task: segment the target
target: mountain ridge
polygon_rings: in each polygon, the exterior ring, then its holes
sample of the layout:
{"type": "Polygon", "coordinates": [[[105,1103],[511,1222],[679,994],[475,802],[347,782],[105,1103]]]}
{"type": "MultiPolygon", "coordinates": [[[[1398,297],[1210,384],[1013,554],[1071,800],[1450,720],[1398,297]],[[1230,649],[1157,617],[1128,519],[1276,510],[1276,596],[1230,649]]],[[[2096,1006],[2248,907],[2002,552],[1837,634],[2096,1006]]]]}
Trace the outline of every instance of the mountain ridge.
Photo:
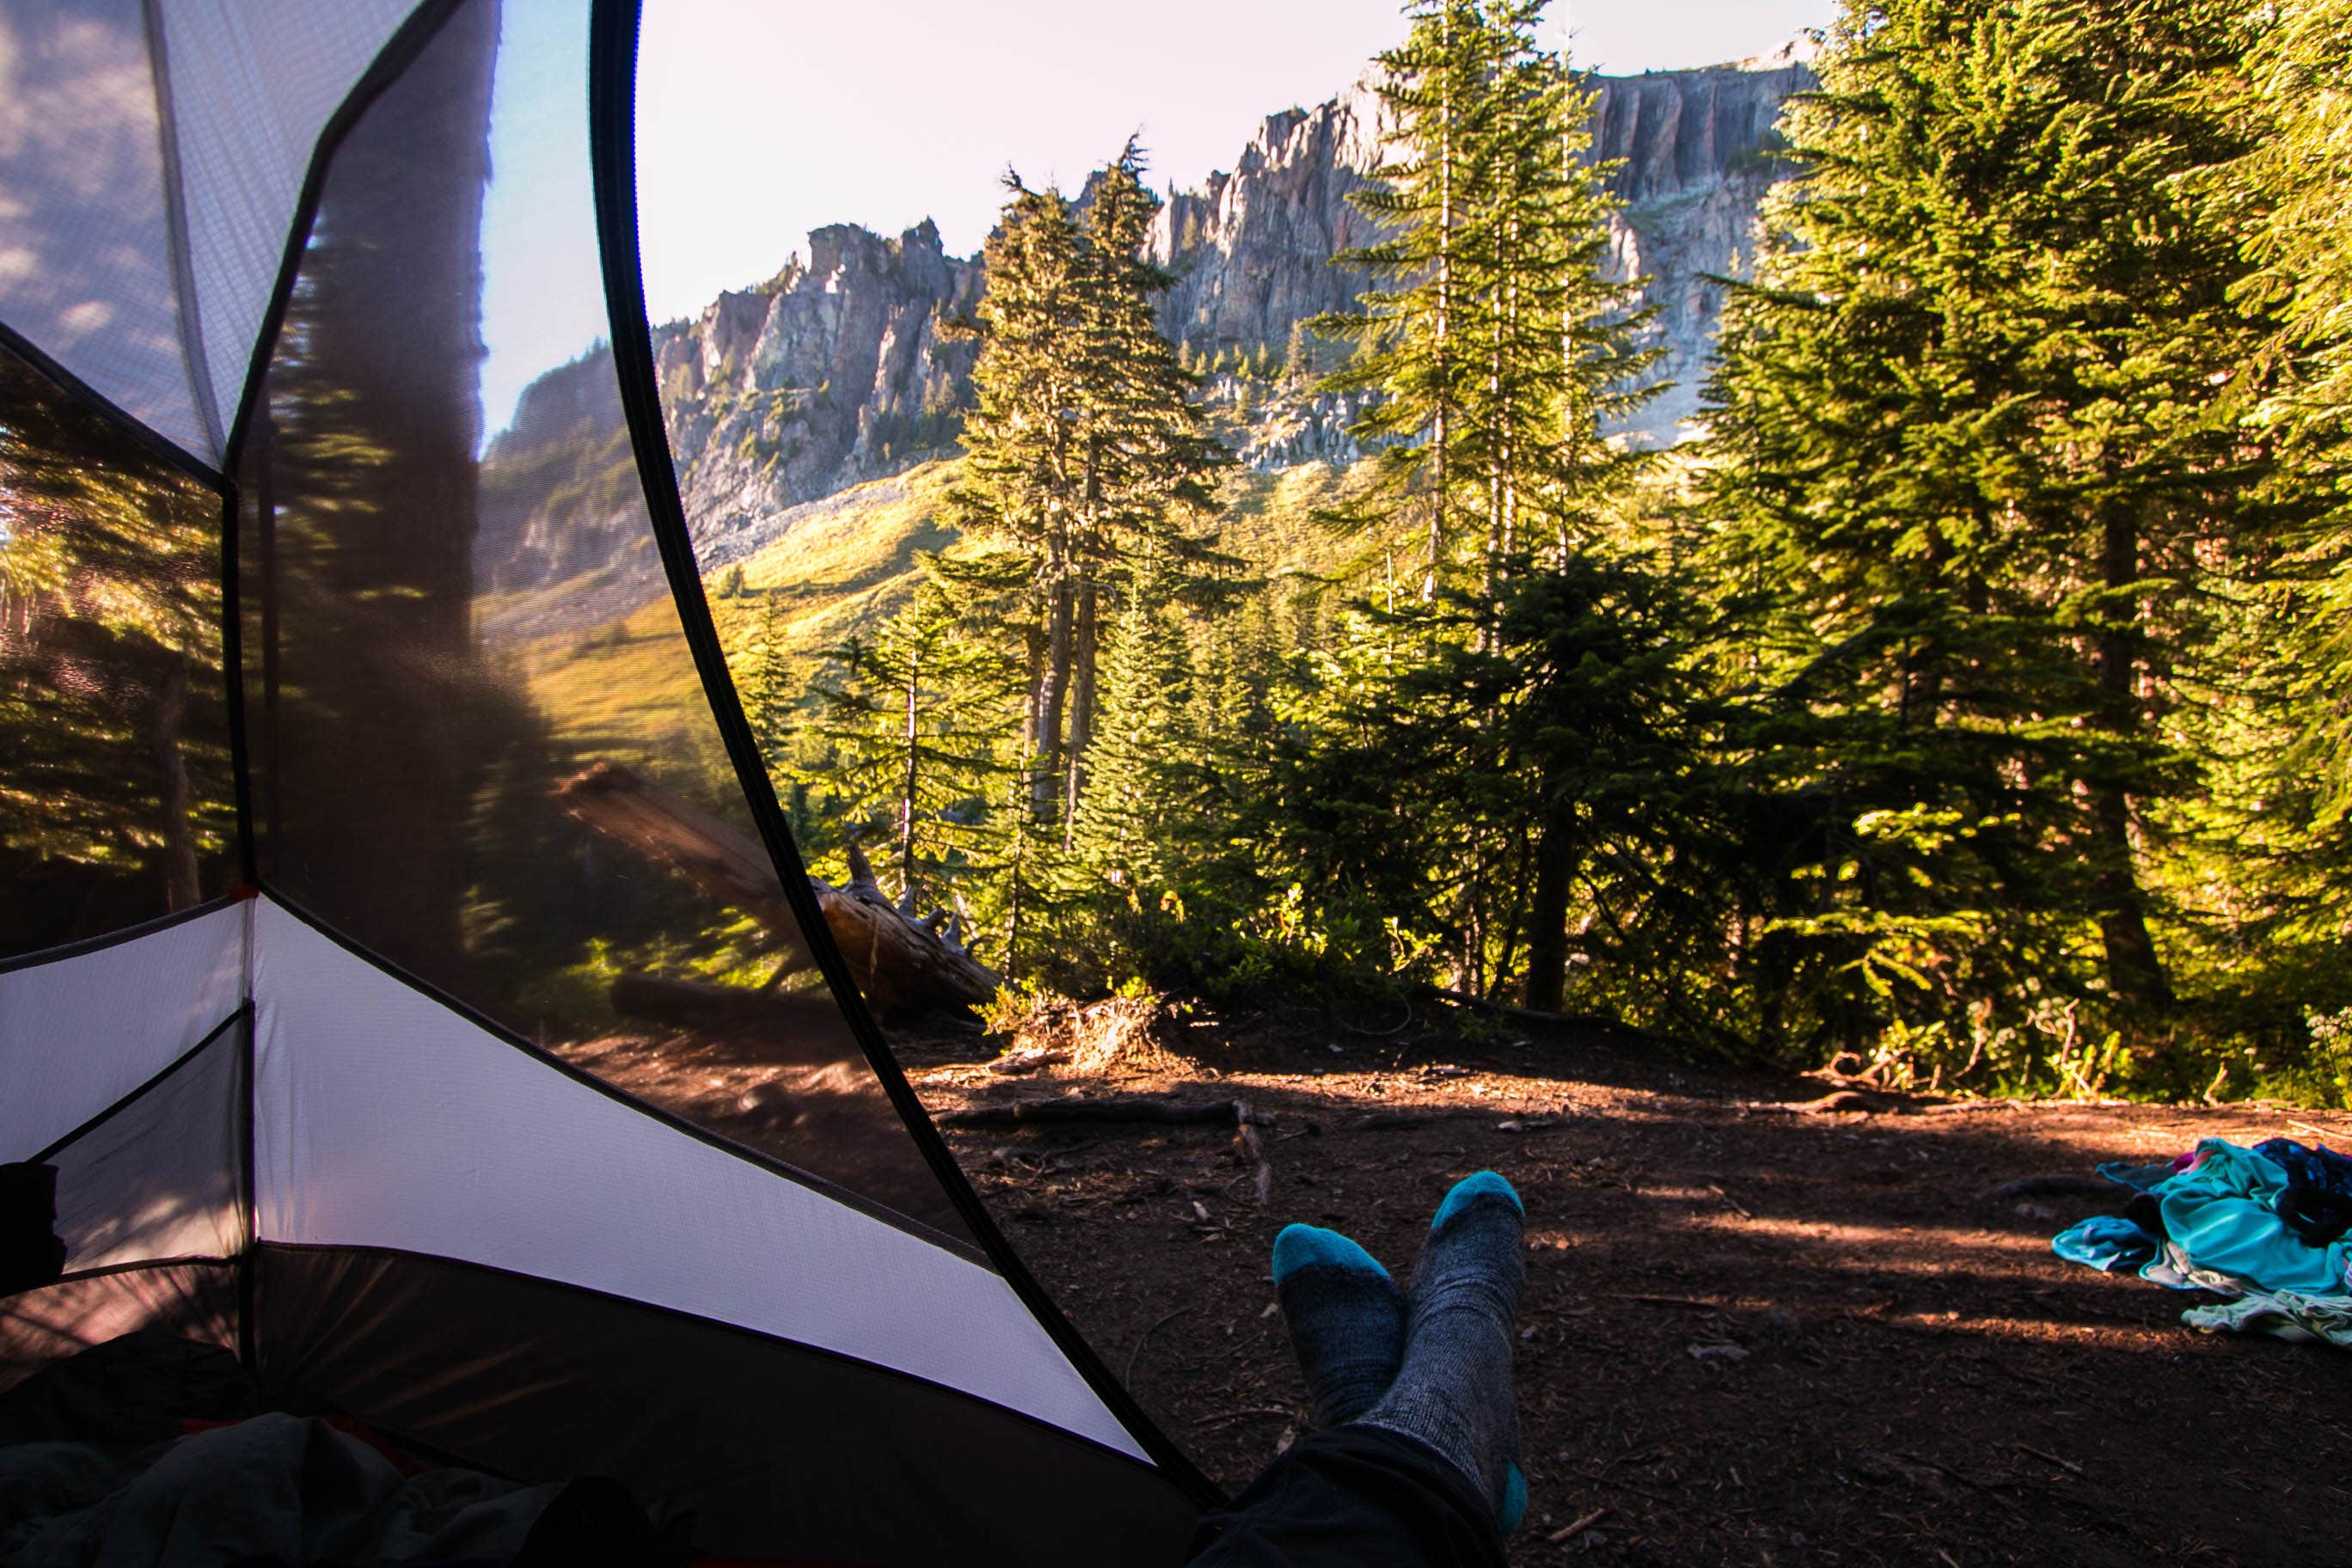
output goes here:
{"type": "MultiPolygon", "coordinates": [[[[768,534],[789,510],[953,452],[977,346],[942,330],[978,302],[980,262],[949,256],[929,219],[890,238],[848,224],[814,230],[806,254],[753,288],[724,291],[698,315],[657,325],[653,339],[667,430],[691,528],[706,562],[740,557],[737,533],[768,534]]],[[[1787,170],[1773,160],[1780,104],[1813,83],[1803,47],[1794,47],[1751,61],[1630,77],[1596,77],[1593,159],[1613,165],[1609,183],[1626,205],[1612,225],[1612,267],[1621,279],[1645,274],[1666,390],[1626,433],[1633,439],[1667,445],[1688,430],[1723,298],[1714,275],[1740,273],[1759,202],[1787,170]]],[[[1231,169],[1166,198],[1146,247],[1176,279],[1160,303],[1160,329],[1204,364],[1280,356],[1307,317],[1349,307],[1368,280],[1329,258],[1374,237],[1371,224],[1347,198],[1373,176],[1385,128],[1377,94],[1363,80],[1329,100],[1266,116],[1231,169]]],[[[625,432],[606,349],[593,351],[532,381],[487,455],[478,567],[499,592],[520,592],[594,569],[618,592],[658,581],[650,553],[634,547],[625,432]]],[[[1254,468],[1360,457],[1347,428],[1363,401],[1318,395],[1303,375],[1213,374],[1205,396],[1220,431],[1254,468]]]]}

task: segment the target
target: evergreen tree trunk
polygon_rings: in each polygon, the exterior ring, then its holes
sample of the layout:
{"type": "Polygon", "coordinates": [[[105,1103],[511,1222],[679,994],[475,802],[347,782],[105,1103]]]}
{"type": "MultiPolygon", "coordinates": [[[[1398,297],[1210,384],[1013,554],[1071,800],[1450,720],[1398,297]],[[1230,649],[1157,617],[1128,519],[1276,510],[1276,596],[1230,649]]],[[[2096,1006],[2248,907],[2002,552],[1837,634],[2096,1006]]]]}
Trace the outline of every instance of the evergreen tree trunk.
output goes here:
{"type": "Polygon", "coordinates": [[[1034,795],[1036,760],[1044,744],[1044,699],[1047,679],[1048,660],[1047,654],[1048,636],[1041,616],[1024,628],[1025,677],[1021,734],[1022,770],[1013,793],[1013,803],[1034,817],[1038,806],[1034,795]]]}
{"type": "MultiPolygon", "coordinates": [[[[2121,785],[2101,785],[2094,788],[2093,825],[2099,868],[2095,886],[2109,984],[2116,996],[2134,1003],[2161,1005],[2171,1001],[2171,987],[2147,926],[2143,894],[2135,873],[2128,797],[2121,785]]],[[[2134,689],[2137,665],[2135,655],[2136,624],[2116,616],[2116,601],[2110,601],[2095,652],[2101,704],[2109,731],[2120,739],[2138,729],[2134,689]]],[[[2102,584],[2111,591],[2126,590],[2139,579],[2140,533],[2126,508],[2110,507],[2104,521],[2101,554],[2102,584]]]]}
{"type": "Polygon", "coordinates": [[[1069,733],[1066,753],[1065,802],[1065,848],[1069,847],[1077,818],[1086,783],[1086,756],[1092,741],[1097,696],[1097,671],[1099,634],[1097,585],[1087,580],[1076,586],[1073,634],[1069,733]]]}
{"type": "MultiPolygon", "coordinates": [[[[1438,202],[1435,270],[1435,308],[1432,325],[1437,399],[1431,446],[1434,480],[1427,549],[1427,562],[1421,596],[1423,603],[1433,603],[1444,559],[1450,495],[1448,458],[1452,440],[1450,359],[1454,291],[1454,248],[1455,224],[1456,104],[1453,96],[1458,79],[1450,69],[1442,78],[1446,84],[1438,112],[1438,202]]],[[[1449,54],[1454,46],[1452,8],[1448,5],[1441,19],[1441,45],[1449,54]]]]}
{"type": "Polygon", "coordinates": [[[2163,1005],[2172,1000],[2171,987],[2146,923],[2143,897],[2130,862],[2128,798],[2120,788],[2103,788],[2095,793],[2094,818],[2103,865],[2095,886],[2102,907],[2100,921],[2110,985],[2118,996],[2136,1003],[2163,1005]]]}
{"type": "Polygon", "coordinates": [[[1575,863],[1571,837],[1559,820],[1548,819],[1543,825],[1534,852],[1534,881],[1528,921],[1527,969],[1523,995],[1526,1007],[1554,1013],[1561,1009],[1565,989],[1567,945],[1566,917],[1575,863]]]}
{"type": "MultiPolygon", "coordinates": [[[[1013,837],[1009,863],[1005,942],[1003,967],[1007,982],[1017,984],[1021,978],[1021,928],[1030,816],[1023,797],[1031,775],[1025,772],[1013,780],[1013,837]]],[[[1034,754],[1024,748],[1024,764],[1031,762],[1034,754]]]]}
{"type": "MultiPolygon", "coordinates": [[[[1448,454],[1452,440],[1449,405],[1441,399],[1435,410],[1431,445],[1433,476],[1425,569],[1420,597],[1423,604],[1433,603],[1445,554],[1449,490],[1448,454]]],[[[1447,336],[1451,312],[1451,258],[1442,247],[1439,259],[1439,307],[1433,321],[1439,382],[1444,385],[1448,360],[1447,336]]],[[[1448,164],[1446,198],[1443,207],[1441,237],[1449,232],[1451,224],[1450,168],[1448,164]]]]}
{"type": "Polygon", "coordinates": [[[1066,575],[1056,574],[1048,591],[1045,654],[1034,702],[1034,770],[1032,787],[1032,810],[1040,821],[1050,820],[1055,808],[1055,787],[1062,771],[1064,722],[1072,660],[1073,587],[1066,575]]]}
{"type": "Polygon", "coordinates": [[[910,658],[905,690],[902,773],[898,826],[901,898],[911,907],[917,899],[916,821],[920,748],[919,710],[921,668],[920,658],[910,658]]]}
{"type": "Polygon", "coordinates": [[[1483,858],[1474,855],[1466,892],[1462,989],[1471,995],[1483,998],[1486,995],[1486,939],[1487,934],[1485,897],[1486,869],[1483,858]]]}

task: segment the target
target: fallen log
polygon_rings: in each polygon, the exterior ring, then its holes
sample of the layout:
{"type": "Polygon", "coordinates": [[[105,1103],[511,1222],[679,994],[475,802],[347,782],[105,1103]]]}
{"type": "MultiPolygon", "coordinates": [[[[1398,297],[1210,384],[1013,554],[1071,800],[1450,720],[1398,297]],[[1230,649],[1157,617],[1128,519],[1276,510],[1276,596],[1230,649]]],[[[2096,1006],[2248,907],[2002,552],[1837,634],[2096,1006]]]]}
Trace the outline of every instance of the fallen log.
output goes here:
{"type": "Polygon", "coordinates": [[[1144,1097],[1106,1097],[1097,1099],[1063,1098],[1024,1100],[947,1110],[933,1117],[938,1125],[956,1127],[1003,1127],[1115,1122],[1138,1122],[1164,1125],[1214,1125],[1259,1126],[1274,1124],[1275,1115],[1255,1110],[1243,1100],[1178,1101],[1144,1097]]]}
{"type": "Polygon", "coordinates": [[[750,914],[772,934],[797,947],[797,926],[765,847],[730,825],[624,765],[606,761],[557,784],[556,798],[572,816],[649,860],[684,875],[712,899],[750,914]]]}
{"type": "MultiPolygon", "coordinates": [[[[677,1028],[719,1028],[761,1020],[782,1020],[802,1017],[837,1023],[839,1014],[827,996],[719,985],[635,973],[618,976],[611,984],[609,997],[614,1010],[624,1016],[677,1028]]],[[[820,1037],[833,1038],[840,1030],[831,1027],[820,1037]]]]}
{"type": "MultiPolygon", "coordinates": [[[[605,761],[559,784],[556,794],[565,809],[588,826],[654,862],[685,876],[712,899],[752,916],[777,948],[807,963],[800,928],[762,844],[625,765],[605,761]]],[[[992,999],[1001,984],[994,973],[947,940],[940,930],[901,913],[882,894],[864,857],[852,848],[850,886],[838,889],[813,876],[809,880],[826,924],[863,995],[879,1012],[977,1006],[992,999]]],[[[795,966],[790,955],[777,979],[795,966]]]]}
{"type": "Polygon", "coordinates": [[[853,846],[849,852],[852,878],[849,887],[837,890],[814,878],[810,879],[827,923],[866,995],[877,1007],[979,1006],[992,1000],[1002,983],[992,971],[943,940],[939,931],[907,915],[883,897],[862,854],[853,846]]]}

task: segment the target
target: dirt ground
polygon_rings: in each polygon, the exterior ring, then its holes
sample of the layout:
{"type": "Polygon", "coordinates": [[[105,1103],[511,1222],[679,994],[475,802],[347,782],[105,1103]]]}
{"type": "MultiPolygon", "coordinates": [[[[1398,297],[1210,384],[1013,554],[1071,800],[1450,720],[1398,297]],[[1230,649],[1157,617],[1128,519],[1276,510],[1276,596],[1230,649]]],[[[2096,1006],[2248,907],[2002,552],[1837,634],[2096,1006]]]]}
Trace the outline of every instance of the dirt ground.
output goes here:
{"type": "Polygon", "coordinates": [[[1878,1114],[1790,1111],[1824,1093],[1819,1081],[1736,1076],[1568,1038],[1403,1048],[1210,1028],[1181,1061],[1152,1070],[1006,1079],[952,1065],[914,1074],[933,1110],[1053,1093],[1153,1092],[1238,1099],[1277,1118],[1260,1136],[1272,1175],[1268,1203],[1256,1203],[1255,1160],[1227,1128],[1116,1125],[951,1132],[958,1155],[1049,1290],[1162,1426],[1221,1481],[1237,1488],[1302,1429],[1304,1394],[1265,1275],[1273,1235],[1292,1219],[1344,1228],[1404,1279],[1433,1207],[1454,1179],[1489,1166],[1516,1183],[1530,1214],[1517,1375],[1530,1510],[1512,1561],[1697,1564],[2350,1563],[2352,1357],[2325,1348],[2199,1335],[2177,1322],[2196,1296],[2096,1274],[2054,1258],[2047,1239],[2073,1219],[2115,1206],[2088,1191],[1985,1201],[1986,1191],[2025,1176],[2088,1173],[2098,1160],[2169,1156],[2204,1136],[2352,1139],[2352,1120],[2284,1111],[1987,1103],[1878,1114]]]}
{"type": "MultiPolygon", "coordinates": [[[[1293,1219],[1344,1228],[1405,1279],[1431,1211],[1452,1181],[1483,1167],[1504,1172],[1527,1201],[1529,1250],[1517,1352],[1528,1522],[1511,1544],[1514,1563],[1918,1564],[2352,1564],[2352,1355],[2318,1346],[2196,1334],[2177,1322],[2181,1309],[2213,1298],[2097,1274],[2055,1258],[2047,1240],[2074,1219],[2118,1206],[2090,1187],[1987,1198],[2021,1177],[2087,1175],[2099,1160],[2168,1157],[2206,1136],[2352,1142],[2352,1117],[2273,1109],[1957,1102],[1874,1112],[1798,1110],[1825,1092],[1820,1081],[1733,1073],[1587,1038],[1515,1032],[1479,1045],[1435,1032],[1405,1045],[1319,1028],[1193,1021],[1176,1058],[1004,1077],[979,1066],[980,1042],[907,1046],[909,1074],[934,1113],[1016,1100],[1117,1093],[1239,1100],[1274,1121],[1258,1131],[1265,1168],[1230,1127],[1121,1124],[949,1130],[958,1156],[1036,1275],[1150,1412],[1215,1479],[1236,1489],[1303,1429],[1305,1396],[1266,1276],[1273,1236],[1293,1219]]],[[[723,1125],[724,1105],[678,1106],[723,1125]]]]}

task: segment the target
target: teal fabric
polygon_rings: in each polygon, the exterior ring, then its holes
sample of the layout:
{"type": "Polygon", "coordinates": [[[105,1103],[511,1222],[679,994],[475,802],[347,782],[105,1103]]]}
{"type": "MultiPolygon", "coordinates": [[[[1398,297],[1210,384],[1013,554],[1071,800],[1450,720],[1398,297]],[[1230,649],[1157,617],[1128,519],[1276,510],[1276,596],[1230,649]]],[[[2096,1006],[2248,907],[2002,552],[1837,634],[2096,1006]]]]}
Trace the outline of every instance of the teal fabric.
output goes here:
{"type": "Polygon", "coordinates": [[[2102,1215],[2086,1219],[2053,1238],[2053,1250],[2061,1258],[2105,1271],[2136,1268],[2154,1260],[2158,1255],[2158,1242],[2137,1225],[2119,1217],[2102,1215]]]}
{"type": "Polygon", "coordinates": [[[2347,1295],[2347,1267],[2352,1260],[2352,1238],[2320,1247],[2308,1246],[2282,1223],[2274,1205],[2289,1183],[2284,1170],[2273,1160],[2218,1138],[2200,1142],[2197,1164],[2151,1188],[2158,1201],[2166,1234],[2200,1268],[2228,1275],[2257,1292],[2294,1291],[2309,1296],[2347,1295]]]}
{"type": "Polygon", "coordinates": [[[1528,1488],[1525,1473],[1519,1465],[1515,1462],[1510,1465],[1507,1474],[1504,1499],[1498,1516],[1498,1528],[1507,1537],[1516,1532],[1523,1522],[1528,1500],[1528,1488]]]}

